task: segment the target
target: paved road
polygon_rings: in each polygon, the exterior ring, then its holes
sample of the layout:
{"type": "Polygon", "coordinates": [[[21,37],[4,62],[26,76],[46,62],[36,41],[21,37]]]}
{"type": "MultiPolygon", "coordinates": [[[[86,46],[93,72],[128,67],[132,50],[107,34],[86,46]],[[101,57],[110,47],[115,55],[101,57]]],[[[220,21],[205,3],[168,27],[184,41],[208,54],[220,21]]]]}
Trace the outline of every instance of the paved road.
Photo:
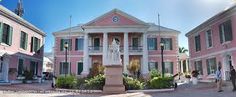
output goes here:
{"type": "Polygon", "coordinates": [[[78,94],[72,93],[65,93],[61,92],[61,93],[54,91],[50,88],[50,83],[45,83],[47,84],[24,84],[18,85],[4,86],[0,86],[0,97],[236,97],[236,92],[232,92],[231,88],[232,88],[230,83],[228,83],[223,87],[224,91],[225,92],[218,93],[216,90],[216,88],[215,83],[201,83],[195,86],[186,84],[184,85],[179,86],[175,91],[171,92],[165,92],[159,93],[161,92],[155,93],[141,93],[143,92],[134,93],[118,94],[114,95],[94,94],[82,94],[76,93],[78,94]],[[39,93],[38,90],[46,90],[48,92],[47,93],[39,93]],[[4,91],[6,90],[12,90],[10,91],[4,91]],[[48,93],[49,90],[52,93],[48,93]],[[33,93],[33,92],[37,92],[38,93],[33,93]]]}

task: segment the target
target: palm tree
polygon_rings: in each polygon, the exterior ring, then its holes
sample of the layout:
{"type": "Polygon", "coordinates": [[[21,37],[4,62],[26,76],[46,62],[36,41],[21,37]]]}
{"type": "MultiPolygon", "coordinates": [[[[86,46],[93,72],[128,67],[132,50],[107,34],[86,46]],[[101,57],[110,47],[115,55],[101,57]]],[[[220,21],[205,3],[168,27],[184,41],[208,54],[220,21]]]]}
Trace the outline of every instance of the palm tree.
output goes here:
{"type": "Polygon", "coordinates": [[[189,51],[184,47],[179,47],[179,53],[185,53],[189,51]]]}

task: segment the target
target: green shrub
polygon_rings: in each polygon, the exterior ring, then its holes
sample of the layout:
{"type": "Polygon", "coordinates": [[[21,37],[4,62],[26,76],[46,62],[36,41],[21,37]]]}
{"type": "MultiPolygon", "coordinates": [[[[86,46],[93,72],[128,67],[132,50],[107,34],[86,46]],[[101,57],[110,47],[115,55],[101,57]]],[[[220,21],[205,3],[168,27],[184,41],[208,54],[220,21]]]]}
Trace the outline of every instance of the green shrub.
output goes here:
{"type": "Polygon", "coordinates": [[[93,77],[89,79],[85,80],[85,85],[87,89],[98,89],[102,90],[104,85],[105,85],[105,75],[101,74],[98,75],[93,77]]]}
{"type": "Polygon", "coordinates": [[[66,77],[62,76],[57,78],[56,83],[56,87],[61,88],[72,89],[76,87],[77,82],[77,78],[75,76],[71,75],[67,75],[66,77]]]}
{"type": "Polygon", "coordinates": [[[144,86],[143,83],[138,80],[131,77],[127,77],[123,76],[123,80],[125,87],[126,90],[136,90],[143,89],[144,86]]]}
{"type": "Polygon", "coordinates": [[[150,72],[150,74],[149,74],[152,80],[154,77],[161,77],[161,75],[156,69],[152,69],[150,72]]]}
{"type": "Polygon", "coordinates": [[[147,83],[147,87],[153,89],[158,89],[169,88],[174,87],[173,79],[174,81],[173,77],[163,77],[165,78],[158,77],[154,77],[154,78],[148,81],[147,83]]]}

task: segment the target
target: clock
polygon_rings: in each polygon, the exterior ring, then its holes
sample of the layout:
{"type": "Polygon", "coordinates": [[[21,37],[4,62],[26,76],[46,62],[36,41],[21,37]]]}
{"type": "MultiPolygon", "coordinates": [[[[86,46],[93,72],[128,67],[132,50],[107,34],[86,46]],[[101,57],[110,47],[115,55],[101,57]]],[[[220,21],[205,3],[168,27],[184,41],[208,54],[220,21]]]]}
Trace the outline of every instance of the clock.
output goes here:
{"type": "Polygon", "coordinates": [[[119,22],[119,17],[118,16],[114,16],[113,15],[112,20],[114,23],[119,22]]]}

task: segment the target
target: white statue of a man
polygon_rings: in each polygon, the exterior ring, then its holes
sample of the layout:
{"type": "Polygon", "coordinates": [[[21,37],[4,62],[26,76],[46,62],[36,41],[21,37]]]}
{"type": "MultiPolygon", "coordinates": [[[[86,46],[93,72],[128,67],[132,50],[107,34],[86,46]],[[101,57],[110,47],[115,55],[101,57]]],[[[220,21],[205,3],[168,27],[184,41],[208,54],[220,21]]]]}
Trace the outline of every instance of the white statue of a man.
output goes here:
{"type": "Polygon", "coordinates": [[[109,64],[114,65],[121,65],[120,50],[119,49],[120,45],[117,43],[115,39],[113,39],[112,43],[109,49],[108,56],[108,60],[109,64]]]}

